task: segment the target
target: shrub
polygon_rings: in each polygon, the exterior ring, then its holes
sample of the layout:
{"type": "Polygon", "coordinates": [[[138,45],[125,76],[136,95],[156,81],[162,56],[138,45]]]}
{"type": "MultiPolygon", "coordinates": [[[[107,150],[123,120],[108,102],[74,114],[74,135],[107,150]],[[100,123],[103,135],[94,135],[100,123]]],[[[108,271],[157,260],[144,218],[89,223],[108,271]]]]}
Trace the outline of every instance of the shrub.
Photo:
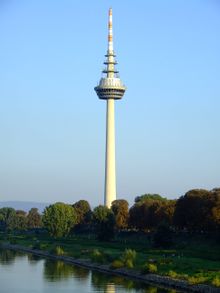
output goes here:
{"type": "Polygon", "coordinates": [[[124,266],[128,268],[132,268],[134,267],[134,263],[136,259],[136,251],[134,250],[129,249],[125,249],[125,250],[120,259],[124,265],[124,266]]]}
{"type": "Polygon", "coordinates": [[[142,273],[157,273],[157,265],[155,264],[150,264],[149,263],[145,264],[142,268],[142,273]]]}
{"type": "Polygon", "coordinates": [[[94,249],[92,252],[91,257],[95,258],[100,256],[102,254],[98,249],[94,249]]]}
{"type": "Polygon", "coordinates": [[[188,274],[181,274],[181,279],[188,280],[189,276],[188,274]]]}
{"type": "Polygon", "coordinates": [[[125,266],[128,268],[133,268],[134,267],[133,262],[131,259],[127,259],[125,263],[125,266]]]}
{"type": "Polygon", "coordinates": [[[200,276],[201,277],[192,276],[188,278],[189,285],[190,284],[192,285],[204,283],[207,279],[207,278],[200,276]]]}
{"type": "Polygon", "coordinates": [[[212,281],[212,283],[211,281],[212,285],[217,286],[215,287],[220,287],[220,278],[216,276],[212,281]]]}
{"type": "Polygon", "coordinates": [[[124,267],[124,263],[120,260],[114,260],[111,265],[110,267],[113,269],[116,269],[124,267]]]}
{"type": "Polygon", "coordinates": [[[136,259],[136,251],[134,250],[129,249],[125,249],[125,250],[120,259],[114,260],[111,265],[111,268],[115,269],[125,267],[130,269],[134,267],[134,263],[136,259]]]}
{"type": "Polygon", "coordinates": [[[156,287],[149,287],[147,290],[148,293],[157,293],[158,291],[156,287]]]}
{"type": "Polygon", "coordinates": [[[94,249],[92,252],[91,256],[91,260],[94,262],[100,263],[104,263],[105,261],[105,255],[97,249],[94,249]]]}
{"type": "Polygon", "coordinates": [[[65,253],[62,247],[58,246],[55,247],[51,250],[51,254],[52,253],[59,256],[66,254],[65,253]]]}
{"type": "Polygon", "coordinates": [[[153,264],[149,264],[149,272],[152,273],[156,273],[157,271],[157,265],[153,264]]]}
{"type": "Polygon", "coordinates": [[[172,278],[177,278],[178,274],[174,271],[170,270],[167,275],[172,278]]]}
{"type": "Polygon", "coordinates": [[[134,250],[129,249],[125,249],[125,250],[122,256],[121,255],[121,259],[125,264],[127,260],[129,260],[133,263],[136,259],[136,251],[134,250]]]}
{"type": "Polygon", "coordinates": [[[189,284],[194,285],[194,284],[198,284],[199,283],[197,278],[192,276],[188,278],[188,280],[189,284]]]}

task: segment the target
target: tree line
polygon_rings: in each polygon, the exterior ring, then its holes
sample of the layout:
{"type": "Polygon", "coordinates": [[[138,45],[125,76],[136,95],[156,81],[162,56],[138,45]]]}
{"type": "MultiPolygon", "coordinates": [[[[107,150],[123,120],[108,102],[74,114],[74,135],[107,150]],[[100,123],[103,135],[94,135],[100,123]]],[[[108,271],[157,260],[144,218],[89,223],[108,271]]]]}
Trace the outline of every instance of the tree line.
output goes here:
{"type": "Polygon", "coordinates": [[[19,230],[23,231],[32,229],[45,229],[54,237],[64,237],[71,233],[78,231],[91,231],[95,233],[100,240],[107,240],[114,236],[115,231],[128,230],[148,232],[156,231],[160,225],[165,225],[174,231],[185,231],[191,233],[220,233],[220,188],[216,188],[210,191],[202,189],[195,189],[191,190],[176,200],[171,200],[163,197],[157,194],[146,194],[136,197],[133,205],[129,208],[128,202],[123,199],[119,199],[112,202],[111,209],[101,205],[96,207],[92,210],[87,200],[80,200],[71,205],[60,202],[52,204],[45,208],[43,214],[40,214],[36,208],[33,208],[27,213],[21,210],[6,207],[0,209],[0,230],[5,231],[15,231],[19,230]]]}

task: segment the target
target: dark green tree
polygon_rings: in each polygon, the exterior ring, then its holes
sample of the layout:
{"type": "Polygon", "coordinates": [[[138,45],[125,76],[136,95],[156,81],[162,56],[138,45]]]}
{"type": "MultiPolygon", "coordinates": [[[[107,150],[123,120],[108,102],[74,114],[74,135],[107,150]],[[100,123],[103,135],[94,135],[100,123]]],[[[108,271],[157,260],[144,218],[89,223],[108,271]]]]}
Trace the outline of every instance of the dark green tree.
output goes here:
{"type": "Polygon", "coordinates": [[[211,213],[211,218],[212,222],[215,227],[215,228],[219,233],[220,231],[220,188],[216,188],[211,191],[211,196],[214,203],[213,202],[211,213]]]}
{"type": "Polygon", "coordinates": [[[182,196],[177,200],[176,207],[174,215],[174,223],[178,229],[186,229],[192,232],[200,232],[205,231],[209,232],[215,230],[215,224],[218,217],[218,212],[219,192],[213,191],[209,191],[202,189],[196,189],[188,191],[184,196],[182,196]]]}
{"type": "Polygon", "coordinates": [[[3,231],[4,230],[8,228],[9,219],[11,219],[14,215],[15,217],[16,212],[15,209],[8,207],[4,207],[0,209],[0,227],[3,231]]]}
{"type": "Polygon", "coordinates": [[[97,238],[101,241],[106,241],[110,240],[114,237],[115,225],[115,218],[113,213],[111,209],[110,209],[105,206],[100,205],[94,209],[93,214],[93,222],[96,228],[97,238]]]}
{"type": "Polygon", "coordinates": [[[168,200],[164,198],[157,194],[146,194],[135,198],[135,204],[130,208],[129,213],[129,222],[130,226],[145,231],[154,230],[160,223],[165,222],[172,225],[172,221],[176,202],[172,200],[168,200]]]}
{"type": "Polygon", "coordinates": [[[7,228],[12,231],[18,230],[22,230],[22,231],[27,229],[27,219],[26,212],[22,210],[18,210],[14,213],[16,214],[12,213],[11,213],[9,218],[8,221],[7,228]]]}
{"type": "Polygon", "coordinates": [[[73,204],[73,209],[74,207],[77,217],[77,224],[82,225],[87,224],[89,221],[91,217],[91,209],[89,204],[88,201],[84,200],[80,200],[73,204]]]}
{"type": "Polygon", "coordinates": [[[173,232],[167,223],[160,223],[157,228],[153,238],[153,245],[156,247],[165,248],[169,248],[173,243],[173,232]]]}
{"type": "Polygon", "coordinates": [[[156,213],[156,221],[157,225],[158,225],[163,222],[169,224],[167,225],[172,225],[173,223],[173,217],[175,210],[176,204],[176,200],[167,200],[163,202],[157,210],[156,213]]]}
{"type": "Polygon", "coordinates": [[[148,199],[143,202],[139,202],[133,205],[129,211],[129,216],[130,224],[131,226],[144,231],[153,229],[154,228],[158,225],[157,214],[162,205],[162,202],[157,200],[148,199]]]}
{"type": "Polygon", "coordinates": [[[154,200],[163,201],[168,199],[162,197],[158,194],[143,194],[145,195],[137,196],[135,199],[135,203],[142,203],[146,201],[152,200],[156,201],[154,200]]]}

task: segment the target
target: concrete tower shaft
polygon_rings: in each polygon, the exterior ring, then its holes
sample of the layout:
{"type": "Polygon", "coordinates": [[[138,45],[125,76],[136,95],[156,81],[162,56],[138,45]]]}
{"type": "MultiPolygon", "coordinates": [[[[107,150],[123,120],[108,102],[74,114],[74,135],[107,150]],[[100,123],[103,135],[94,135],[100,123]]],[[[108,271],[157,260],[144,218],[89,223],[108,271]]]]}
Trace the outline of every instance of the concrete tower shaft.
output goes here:
{"type": "Polygon", "coordinates": [[[108,46],[107,53],[105,56],[107,60],[103,63],[107,66],[102,72],[107,75],[101,78],[99,84],[94,88],[99,98],[102,99],[107,100],[106,119],[106,148],[105,171],[105,193],[104,204],[108,207],[110,207],[112,202],[116,199],[116,183],[115,160],[115,130],[114,107],[114,100],[122,98],[126,89],[122,82],[118,76],[118,71],[115,70],[115,66],[117,63],[115,60],[116,55],[114,54],[113,45],[113,40],[112,17],[112,10],[110,7],[109,11],[108,32],[108,46]]]}

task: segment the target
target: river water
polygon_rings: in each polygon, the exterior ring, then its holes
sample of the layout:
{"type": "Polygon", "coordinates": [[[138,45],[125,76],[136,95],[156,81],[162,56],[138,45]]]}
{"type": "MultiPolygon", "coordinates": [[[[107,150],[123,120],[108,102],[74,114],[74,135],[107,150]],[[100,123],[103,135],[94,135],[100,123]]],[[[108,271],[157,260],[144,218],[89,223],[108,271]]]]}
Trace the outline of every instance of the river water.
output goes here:
{"type": "Polygon", "coordinates": [[[173,293],[177,291],[161,289],[137,282],[125,279],[121,277],[108,275],[63,263],[63,262],[40,258],[33,255],[2,249],[4,250],[0,250],[0,293],[74,293],[92,293],[96,292],[115,293],[129,292],[130,293],[142,292],[151,293],[173,293]]]}

